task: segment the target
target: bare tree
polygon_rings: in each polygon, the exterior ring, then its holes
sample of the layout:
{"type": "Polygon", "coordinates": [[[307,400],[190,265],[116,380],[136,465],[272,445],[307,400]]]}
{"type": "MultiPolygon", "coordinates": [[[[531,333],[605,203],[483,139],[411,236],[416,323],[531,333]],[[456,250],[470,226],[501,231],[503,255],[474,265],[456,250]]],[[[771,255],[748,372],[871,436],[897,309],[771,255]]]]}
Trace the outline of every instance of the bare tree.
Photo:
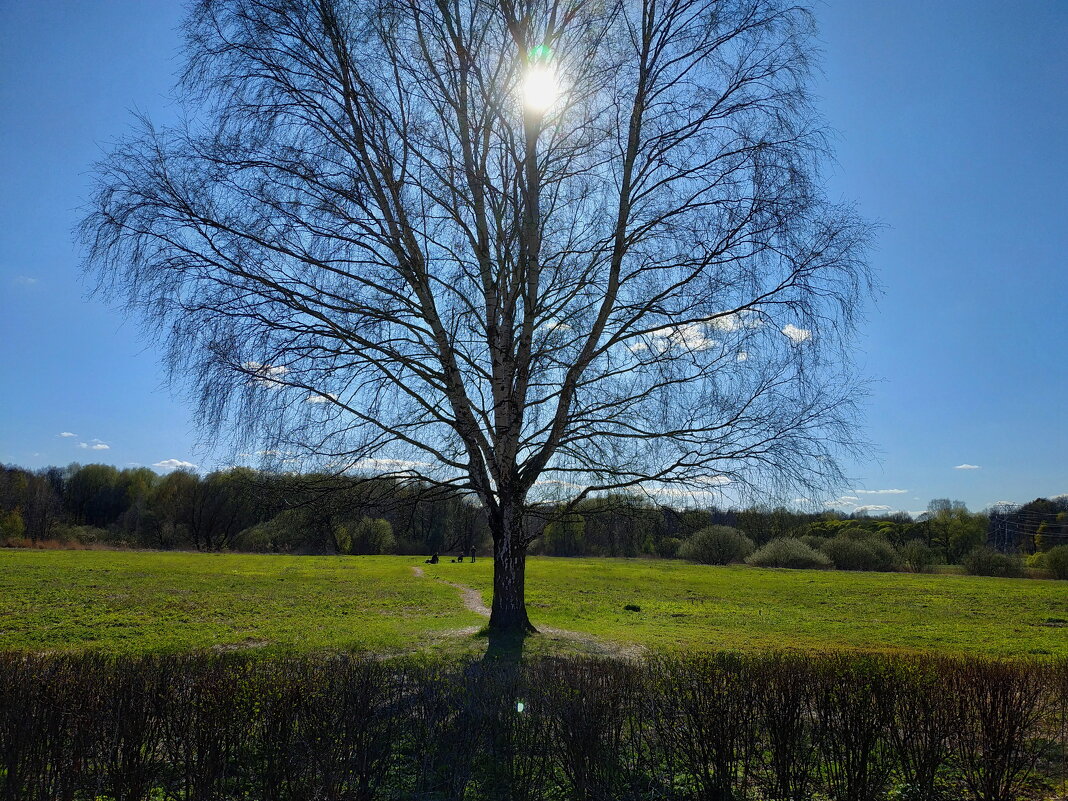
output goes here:
{"type": "Polygon", "coordinates": [[[850,423],[857,390],[843,351],[867,282],[863,256],[870,228],[850,209],[825,200],[818,169],[829,153],[807,91],[814,30],[806,9],[769,0],[199,0],[186,24],[188,64],[179,88],[188,121],[165,131],[144,123],[98,166],[98,189],[82,228],[90,270],[168,343],[173,375],[195,386],[204,423],[278,457],[468,489],[485,505],[496,549],[491,631],[532,630],[524,604],[525,550],[539,529],[523,521],[550,491],[575,503],[592,493],[642,488],[651,493],[810,488],[839,478],[836,456],[853,441],[850,423]]]}

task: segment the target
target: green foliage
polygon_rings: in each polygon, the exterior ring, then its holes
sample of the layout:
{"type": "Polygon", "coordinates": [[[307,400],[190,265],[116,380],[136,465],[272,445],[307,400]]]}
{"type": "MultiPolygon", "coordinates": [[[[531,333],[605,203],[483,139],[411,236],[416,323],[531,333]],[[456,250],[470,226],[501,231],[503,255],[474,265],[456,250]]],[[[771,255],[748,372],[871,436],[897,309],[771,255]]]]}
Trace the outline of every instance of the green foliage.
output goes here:
{"type": "Polygon", "coordinates": [[[1051,545],[1049,534],[1049,525],[1047,521],[1043,521],[1038,525],[1034,538],[1034,546],[1036,551],[1041,552],[1048,551],[1051,545]]]}
{"type": "Polygon", "coordinates": [[[1045,552],[1045,562],[1046,569],[1050,570],[1054,578],[1062,580],[1068,579],[1068,545],[1059,545],[1045,552]]]}
{"type": "Polygon", "coordinates": [[[339,554],[348,554],[352,552],[352,536],[348,525],[344,524],[336,524],[333,531],[336,551],[339,554]]]}
{"type": "Polygon", "coordinates": [[[737,529],[725,526],[710,526],[696,532],[681,544],[678,550],[678,557],[689,561],[712,565],[724,565],[745,560],[754,550],[754,543],[737,529]]]}
{"type": "Polygon", "coordinates": [[[758,567],[772,567],[797,569],[806,568],[824,568],[832,566],[831,560],[824,554],[813,549],[797,538],[780,538],[771,541],[756,551],[745,560],[746,564],[758,567]]]}
{"type": "Polygon", "coordinates": [[[980,576],[1014,578],[1023,575],[1022,563],[1018,557],[1001,553],[988,546],[983,545],[973,549],[963,558],[963,566],[970,575],[980,576]]]}
{"type": "Polygon", "coordinates": [[[0,512],[0,540],[4,541],[17,540],[21,540],[25,535],[25,526],[20,509],[13,509],[7,512],[0,512]]]}
{"type": "Polygon", "coordinates": [[[664,537],[657,541],[656,546],[656,554],[661,558],[675,558],[678,554],[678,550],[682,543],[681,539],[673,537],[664,537]]]}
{"type": "Polygon", "coordinates": [[[386,519],[363,517],[350,529],[351,535],[348,553],[363,555],[374,555],[391,553],[395,545],[391,524],[386,519]]]}
{"type": "Polygon", "coordinates": [[[937,553],[922,540],[917,538],[908,541],[901,549],[901,556],[907,568],[913,573],[928,573],[938,561],[937,553]]]}
{"type": "Polygon", "coordinates": [[[841,535],[832,539],[826,540],[821,544],[821,550],[833,563],[838,570],[859,570],[889,572],[898,569],[901,561],[900,556],[890,544],[879,537],[866,537],[862,539],[841,535]]]}
{"type": "Polygon", "coordinates": [[[926,523],[929,534],[929,543],[942,549],[951,563],[960,563],[964,557],[986,542],[989,520],[984,513],[970,513],[963,502],[946,499],[935,499],[929,502],[926,523]]]}
{"type": "Polygon", "coordinates": [[[583,555],[586,526],[585,518],[580,513],[566,515],[549,523],[542,532],[538,546],[537,551],[546,555],[555,556],[576,556],[583,555]]]}

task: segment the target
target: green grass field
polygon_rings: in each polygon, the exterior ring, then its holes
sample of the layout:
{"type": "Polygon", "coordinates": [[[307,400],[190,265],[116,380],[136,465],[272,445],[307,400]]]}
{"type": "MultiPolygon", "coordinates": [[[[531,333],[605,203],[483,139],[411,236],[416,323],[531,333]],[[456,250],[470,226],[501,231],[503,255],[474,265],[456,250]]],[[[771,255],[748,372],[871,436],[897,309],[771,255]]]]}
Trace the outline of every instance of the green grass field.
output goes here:
{"type": "MultiPolygon", "coordinates": [[[[436,577],[476,588],[489,603],[492,563],[426,565],[423,579],[411,572],[422,560],[412,557],[308,557],[137,552],[0,551],[0,650],[101,650],[121,654],[212,648],[259,648],[270,650],[358,649],[386,652],[419,649],[472,650],[485,640],[455,632],[481,626],[485,619],[465,609],[456,590],[436,577]]],[[[527,599],[532,621],[609,643],[644,646],[652,650],[871,650],[1007,656],[1068,655],[1068,582],[956,576],[765,570],[743,567],[705,567],[665,561],[533,558],[528,564],[527,599]],[[626,604],[640,605],[639,612],[623,611],[626,604]]]]}
{"type": "Polygon", "coordinates": [[[438,582],[415,579],[409,566],[416,560],[393,557],[298,557],[233,554],[91,551],[1,551],[0,556],[0,649],[55,650],[101,650],[130,653],[235,647],[259,647],[275,650],[357,649],[384,650],[432,645],[444,630],[481,625],[482,618],[464,608],[455,590],[438,582]]]}

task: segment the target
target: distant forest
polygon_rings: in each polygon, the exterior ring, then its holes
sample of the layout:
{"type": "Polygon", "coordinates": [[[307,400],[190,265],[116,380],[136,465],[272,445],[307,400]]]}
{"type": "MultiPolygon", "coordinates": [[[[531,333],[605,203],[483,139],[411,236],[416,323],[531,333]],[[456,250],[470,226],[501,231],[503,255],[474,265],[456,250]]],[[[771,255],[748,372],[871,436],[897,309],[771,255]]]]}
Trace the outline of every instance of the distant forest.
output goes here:
{"type": "MultiPolygon", "coordinates": [[[[12,466],[0,468],[0,544],[14,546],[116,547],[298,553],[408,554],[491,553],[489,533],[481,508],[462,493],[386,480],[312,474],[272,474],[241,467],[202,475],[180,470],[161,476],[150,469],[74,464],[32,471],[12,466]]],[[[915,519],[904,513],[880,516],[829,511],[809,513],[778,507],[679,509],[624,494],[585,500],[568,512],[545,504],[531,524],[541,531],[530,552],[554,556],[675,557],[681,545],[696,532],[714,525],[735,527],[758,546],[777,538],[877,536],[897,547],[919,539],[948,562],[955,562],[978,545],[988,543],[1003,551],[1030,554],[1068,542],[1068,497],[1040,498],[1022,506],[972,513],[960,501],[932,500],[926,513],[915,519]]]]}

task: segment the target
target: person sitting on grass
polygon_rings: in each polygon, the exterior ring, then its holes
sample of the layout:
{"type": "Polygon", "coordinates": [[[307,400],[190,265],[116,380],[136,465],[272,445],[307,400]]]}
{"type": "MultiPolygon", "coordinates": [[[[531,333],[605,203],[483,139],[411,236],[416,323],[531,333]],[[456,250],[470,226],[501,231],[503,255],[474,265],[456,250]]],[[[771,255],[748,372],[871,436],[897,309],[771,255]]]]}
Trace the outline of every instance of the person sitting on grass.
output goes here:
{"type": "Polygon", "coordinates": [[[439,561],[439,555],[436,551],[429,559],[425,560],[424,564],[437,564],[439,561]]]}

